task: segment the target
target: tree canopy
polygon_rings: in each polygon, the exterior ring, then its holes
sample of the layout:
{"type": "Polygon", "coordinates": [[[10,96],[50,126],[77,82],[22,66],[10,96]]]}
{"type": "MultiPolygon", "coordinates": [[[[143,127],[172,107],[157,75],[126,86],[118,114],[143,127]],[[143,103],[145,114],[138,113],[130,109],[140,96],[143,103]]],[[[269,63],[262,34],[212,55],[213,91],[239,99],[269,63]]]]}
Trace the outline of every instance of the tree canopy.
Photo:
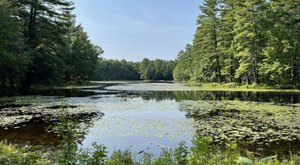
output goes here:
{"type": "Polygon", "coordinates": [[[33,83],[39,83],[46,84],[68,82],[81,82],[89,79],[93,74],[96,67],[98,56],[102,54],[103,50],[99,47],[91,43],[87,34],[84,30],[81,25],[76,24],[75,17],[72,13],[73,8],[73,2],[66,0],[54,0],[50,1],[28,0],[17,0],[13,1],[5,0],[0,0],[0,54],[1,62],[0,69],[1,87],[9,87],[12,89],[20,88],[27,91],[33,83]]]}
{"type": "Polygon", "coordinates": [[[300,63],[299,45],[300,41],[300,14],[299,10],[300,6],[300,1],[294,0],[284,1],[286,0],[204,0],[204,4],[200,7],[201,13],[198,18],[197,23],[197,29],[192,45],[189,45],[185,50],[180,52],[178,58],[178,63],[174,71],[174,76],[176,80],[196,81],[205,83],[210,82],[221,82],[226,83],[230,82],[243,83],[261,83],[273,85],[299,85],[300,63]]]}
{"type": "Polygon", "coordinates": [[[174,61],[167,61],[158,59],[154,60],[150,60],[146,58],[141,62],[130,62],[123,59],[124,60],[110,60],[102,58],[99,58],[98,61],[97,68],[95,73],[94,80],[173,80],[173,71],[176,65],[174,61]]]}

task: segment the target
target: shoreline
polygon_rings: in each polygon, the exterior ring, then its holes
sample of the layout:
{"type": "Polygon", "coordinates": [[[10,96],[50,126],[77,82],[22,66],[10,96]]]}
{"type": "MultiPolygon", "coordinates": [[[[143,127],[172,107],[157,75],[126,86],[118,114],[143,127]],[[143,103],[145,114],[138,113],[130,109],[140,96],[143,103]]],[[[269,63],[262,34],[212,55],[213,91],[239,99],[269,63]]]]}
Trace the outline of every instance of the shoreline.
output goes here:
{"type": "Polygon", "coordinates": [[[182,83],[183,84],[194,87],[198,87],[199,89],[199,91],[216,91],[235,92],[275,92],[294,93],[300,93],[300,89],[282,89],[276,88],[269,86],[262,86],[253,84],[251,85],[246,85],[231,83],[226,84],[222,83],[206,83],[200,84],[202,83],[188,82],[187,82],[182,83]]]}

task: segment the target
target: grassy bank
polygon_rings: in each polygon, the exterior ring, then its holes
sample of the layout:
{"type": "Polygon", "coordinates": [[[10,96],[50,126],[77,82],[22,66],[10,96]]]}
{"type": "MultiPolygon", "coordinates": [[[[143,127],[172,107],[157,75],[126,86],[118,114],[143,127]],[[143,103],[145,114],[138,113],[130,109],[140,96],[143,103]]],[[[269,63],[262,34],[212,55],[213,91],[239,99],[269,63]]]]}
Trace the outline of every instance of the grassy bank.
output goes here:
{"type": "Polygon", "coordinates": [[[94,144],[94,151],[86,150],[75,151],[69,148],[63,148],[55,152],[47,152],[35,151],[29,147],[25,147],[20,148],[14,145],[10,145],[5,143],[0,143],[0,164],[5,165],[50,165],[54,164],[65,165],[133,165],[137,164],[150,165],[197,165],[201,164],[206,165],[240,165],[238,164],[247,165],[257,164],[262,165],[296,165],[300,164],[300,156],[296,155],[292,155],[287,158],[278,159],[277,155],[264,158],[258,158],[254,156],[254,154],[249,152],[246,157],[241,157],[235,144],[228,144],[224,150],[212,144],[211,138],[196,138],[193,143],[193,146],[189,149],[182,143],[175,149],[164,149],[158,157],[153,157],[149,152],[142,155],[135,155],[128,150],[124,151],[116,151],[110,156],[108,156],[105,147],[94,144]]]}
{"type": "Polygon", "coordinates": [[[185,82],[188,84],[192,86],[198,86],[201,90],[210,91],[233,91],[252,92],[300,92],[300,86],[299,84],[294,86],[270,86],[262,84],[248,84],[228,83],[205,83],[189,82],[185,82]]]}

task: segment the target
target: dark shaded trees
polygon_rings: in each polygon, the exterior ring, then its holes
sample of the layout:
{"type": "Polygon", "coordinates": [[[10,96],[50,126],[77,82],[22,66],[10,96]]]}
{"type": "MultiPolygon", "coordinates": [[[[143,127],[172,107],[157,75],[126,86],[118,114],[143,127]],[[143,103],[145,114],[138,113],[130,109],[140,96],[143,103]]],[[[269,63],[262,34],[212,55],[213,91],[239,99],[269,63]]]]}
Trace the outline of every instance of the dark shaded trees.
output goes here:
{"type": "Polygon", "coordinates": [[[98,56],[103,53],[103,50],[99,47],[92,44],[88,38],[87,34],[84,32],[82,27],[78,26],[74,35],[72,38],[71,47],[71,51],[70,53],[71,59],[68,64],[68,65],[71,69],[70,76],[70,80],[72,81],[79,82],[86,81],[92,78],[93,75],[96,68],[98,56]]]}
{"type": "Polygon", "coordinates": [[[23,32],[22,26],[23,22],[19,20],[17,16],[18,12],[18,8],[11,5],[11,3],[5,0],[0,0],[0,58],[0,84],[1,88],[9,85],[11,89],[20,84],[19,80],[23,78],[26,67],[29,61],[26,55],[28,55],[24,51],[24,41],[22,32],[23,32]]]}
{"type": "Polygon", "coordinates": [[[73,9],[72,2],[65,0],[42,1],[36,0],[16,0],[13,4],[20,9],[18,17],[24,22],[23,29],[24,33],[23,35],[25,43],[25,48],[24,50],[27,54],[30,62],[29,62],[25,76],[22,82],[22,88],[26,90],[29,89],[32,83],[48,83],[52,80],[56,79],[61,67],[64,63],[61,58],[60,52],[58,52],[60,46],[62,46],[62,41],[65,34],[63,16],[65,12],[69,12],[73,9]]]}
{"type": "Polygon", "coordinates": [[[124,60],[111,60],[100,58],[99,58],[97,66],[97,69],[95,73],[94,80],[173,80],[173,71],[176,65],[174,61],[167,61],[158,59],[154,60],[150,60],[146,58],[141,62],[130,62],[123,59],[124,60]]]}
{"type": "Polygon", "coordinates": [[[118,80],[139,80],[140,78],[140,76],[138,67],[138,63],[130,62],[128,62],[124,60],[118,61],[120,60],[108,60],[103,58],[99,58],[98,61],[97,67],[93,80],[103,81],[118,80]]]}
{"type": "Polygon", "coordinates": [[[174,61],[169,61],[158,59],[154,60],[150,60],[148,61],[144,59],[142,63],[140,68],[142,68],[146,66],[146,69],[144,70],[140,70],[141,78],[141,79],[146,80],[173,80],[173,70],[174,70],[176,65],[174,61]]]}
{"type": "Polygon", "coordinates": [[[49,1],[31,0],[16,0],[12,1],[6,0],[0,0],[0,53],[1,61],[0,70],[1,86],[15,89],[20,88],[25,91],[29,90],[32,84],[43,84],[47,85],[55,83],[70,82],[80,82],[88,80],[93,74],[97,63],[98,56],[103,52],[101,48],[94,45],[90,42],[88,37],[81,26],[76,25],[74,15],[72,15],[73,5],[72,1],[66,0],[53,0],[49,1]]]}

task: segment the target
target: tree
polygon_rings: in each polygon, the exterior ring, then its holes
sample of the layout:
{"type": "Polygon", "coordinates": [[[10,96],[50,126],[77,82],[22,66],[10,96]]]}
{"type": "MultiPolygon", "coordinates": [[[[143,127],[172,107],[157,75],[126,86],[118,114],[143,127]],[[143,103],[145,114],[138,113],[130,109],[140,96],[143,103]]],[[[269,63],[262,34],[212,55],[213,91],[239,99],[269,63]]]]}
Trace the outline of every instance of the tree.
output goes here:
{"type": "Polygon", "coordinates": [[[267,43],[264,49],[263,53],[264,59],[261,65],[261,71],[265,81],[269,80],[269,83],[274,84],[296,84],[299,80],[299,63],[300,57],[299,53],[300,33],[300,14],[299,10],[300,6],[300,2],[295,0],[284,1],[282,0],[274,0],[270,2],[270,8],[267,16],[268,20],[268,24],[267,43]]]}
{"type": "Polygon", "coordinates": [[[177,65],[174,71],[174,76],[176,80],[184,81],[213,82],[220,82],[259,83],[263,83],[273,85],[287,86],[291,84],[294,86],[299,84],[300,62],[299,48],[300,38],[300,1],[294,0],[229,0],[205,0],[203,5],[200,7],[201,13],[197,20],[197,27],[191,51],[182,51],[178,59],[177,65]]]}
{"type": "Polygon", "coordinates": [[[150,60],[146,58],[144,58],[140,65],[140,68],[139,66],[141,77],[139,78],[143,79],[147,79],[146,70],[150,62],[150,60]]]}
{"type": "Polygon", "coordinates": [[[53,0],[49,1],[33,0],[16,0],[12,1],[4,0],[0,0],[0,42],[1,40],[0,49],[0,83],[1,87],[5,87],[9,86],[13,88],[21,87],[24,91],[28,91],[33,83],[45,84],[74,81],[80,82],[88,80],[93,74],[97,63],[98,55],[102,54],[103,50],[99,47],[91,43],[91,42],[81,26],[76,25],[75,17],[72,13],[73,8],[73,3],[68,0],[53,0]]]}
{"type": "Polygon", "coordinates": [[[70,65],[72,69],[71,74],[72,80],[77,81],[75,82],[80,82],[88,80],[94,75],[94,72],[96,68],[98,56],[103,53],[103,50],[99,47],[92,44],[88,38],[87,34],[83,31],[83,28],[79,25],[73,37],[71,47],[71,59],[72,59],[68,65],[70,65]]]}
{"type": "Polygon", "coordinates": [[[177,64],[173,72],[173,76],[175,80],[180,81],[186,81],[191,79],[192,69],[193,66],[191,65],[193,61],[192,52],[192,45],[188,44],[187,44],[185,48],[185,50],[181,50],[178,54],[177,60],[177,64]]]}
{"type": "Polygon", "coordinates": [[[204,65],[197,69],[196,79],[205,82],[211,82],[213,81],[222,82],[221,67],[220,57],[221,55],[218,49],[218,40],[219,22],[218,13],[219,15],[218,8],[218,0],[205,0],[203,5],[200,7],[201,13],[197,20],[198,25],[194,40],[193,47],[194,58],[196,63],[195,66],[199,66],[199,64],[204,65]],[[208,73],[209,75],[205,74],[208,73]]]}
{"type": "Polygon", "coordinates": [[[65,32],[64,25],[63,16],[65,12],[73,10],[72,3],[66,0],[53,0],[49,1],[31,0],[15,0],[14,5],[21,9],[18,16],[24,24],[25,51],[28,55],[29,63],[25,77],[22,83],[23,85],[23,89],[28,90],[33,82],[48,82],[52,78],[56,78],[58,72],[60,72],[60,65],[63,65],[63,62],[59,55],[62,52],[58,52],[59,48],[62,44],[62,42],[65,32]]]}
{"type": "Polygon", "coordinates": [[[237,53],[235,56],[239,61],[240,64],[236,72],[235,78],[241,78],[248,83],[254,82],[255,83],[259,83],[259,66],[264,45],[265,37],[265,32],[262,25],[263,23],[263,13],[265,9],[266,4],[264,0],[243,0],[238,2],[236,8],[234,32],[235,33],[234,38],[234,42],[232,46],[234,47],[237,53]]]}
{"type": "Polygon", "coordinates": [[[9,85],[11,89],[15,88],[15,85],[19,84],[20,79],[23,77],[23,72],[26,71],[27,60],[26,55],[23,51],[24,47],[24,41],[22,37],[22,22],[18,19],[16,15],[18,10],[18,8],[12,6],[11,2],[4,0],[0,0],[0,58],[0,86],[5,89],[9,85]]]}
{"type": "Polygon", "coordinates": [[[219,51],[223,56],[223,65],[224,65],[221,70],[222,75],[226,76],[225,77],[225,81],[228,82],[234,82],[235,80],[235,71],[238,67],[238,62],[236,58],[235,57],[236,51],[235,51],[233,43],[234,39],[234,26],[236,22],[235,17],[236,13],[237,14],[235,10],[236,8],[237,1],[235,0],[223,0],[221,1],[220,16],[221,16],[220,20],[219,41],[219,45],[218,49],[219,51]]]}

